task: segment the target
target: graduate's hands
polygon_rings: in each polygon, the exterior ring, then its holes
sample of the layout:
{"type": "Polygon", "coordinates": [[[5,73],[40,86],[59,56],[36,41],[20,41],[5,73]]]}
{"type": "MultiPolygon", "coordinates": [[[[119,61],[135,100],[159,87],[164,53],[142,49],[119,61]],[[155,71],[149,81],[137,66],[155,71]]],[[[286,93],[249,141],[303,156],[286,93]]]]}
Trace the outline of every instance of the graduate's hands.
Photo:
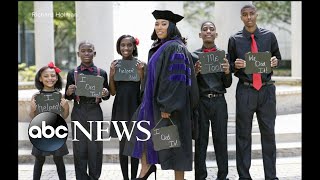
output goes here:
{"type": "Polygon", "coordinates": [[[170,113],[162,112],[161,113],[161,118],[168,119],[169,119],[171,114],[170,113]]]}

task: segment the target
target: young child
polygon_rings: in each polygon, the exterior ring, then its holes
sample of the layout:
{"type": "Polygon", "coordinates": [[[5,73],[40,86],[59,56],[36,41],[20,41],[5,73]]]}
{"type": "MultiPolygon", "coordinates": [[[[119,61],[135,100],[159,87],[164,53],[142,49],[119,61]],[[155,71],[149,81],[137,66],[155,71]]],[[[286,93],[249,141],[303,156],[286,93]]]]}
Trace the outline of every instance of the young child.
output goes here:
{"type": "Polygon", "coordinates": [[[74,104],[71,115],[71,121],[80,123],[86,130],[92,134],[92,140],[89,140],[87,136],[81,131],[75,129],[74,123],[71,124],[72,133],[73,137],[76,130],[76,138],[80,141],[73,141],[73,148],[75,171],[77,180],[84,180],[91,179],[98,180],[101,174],[103,153],[103,141],[95,141],[97,138],[97,125],[96,121],[103,121],[103,113],[100,105],[101,99],[105,100],[109,99],[110,95],[108,89],[108,79],[106,71],[95,66],[93,62],[93,59],[96,54],[95,48],[93,44],[87,41],[82,41],[79,45],[77,55],[81,60],[81,64],[77,67],[69,71],[67,77],[67,81],[65,91],[65,98],[69,100],[74,100],[74,104]],[[100,76],[104,78],[103,83],[103,89],[100,97],[94,97],[78,96],[75,94],[76,86],[75,77],[81,74],[96,76],[100,76]],[[90,124],[89,121],[95,121],[90,124]]]}
{"type": "MultiPolygon", "coordinates": [[[[33,118],[39,113],[36,111],[37,107],[36,103],[35,96],[42,93],[44,94],[48,94],[56,92],[62,94],[58,91],[60,91],[62,87],[62,77],[58,74],[62,71],[54,65],[52,61],[46,66],[42,67],[37,73],[35,77],[35,87],[40,91],[32,96],[31,105],[30,117],[33,118]]],[[[58,174],[60,180],[66,180],[66,174],[65,165],[63,160],[63,156],[69,154],[69,152],[67,147],[65,143],[62,147],[55,151],[51,152],[47,152],[39,150],[33,146],[32,151],[32,155],[34,155],[36,159],[35,160],[33,175],[33,180],[40,180],[43,165],[45,161],[45,156],[53,155],[53,159],[56,165],[58,174]]],[[[67,101],[63,98],[61,98],[61,103],[60,103],[62,111],[61,116],[65,119],[69,116],[69,106],[67,101]]]]}
{"type": "MultiPolygon", "coordinates": [[[[139,41],[130,35],[123,35],[117,40],[116,47],[118,54],[122,56],[120,60],[131,61],[137,61],[137,70],[141,81],[114,81],[115,72],[115,68],[119,60],[116,60],[111,63],[109,76],[110,94],[115,96],[112,112],[112,116],[111,120],[116,121],[121,132],[124,130],[119,121],[126,121],[128,127],[130,121],[133,114],[139,105],[141,101],[140,97],[141,89],[141,85],[144,78],[144,68],[145,64],[137,59],[138,53],[137,46],[139,41]]],[[[131,178],[129,178],[128,171],[128,156],[123,155],[123,151],[125,143],[126,138],[124,135],[119,143],[119,156],[122,173],[124,180],[136,178],[139,161],[140,160],[131,156],[131,178]]],[[[118,137],[112,124],[111,125],[110,132],[110,136],[116,138],[118,137]]]]}

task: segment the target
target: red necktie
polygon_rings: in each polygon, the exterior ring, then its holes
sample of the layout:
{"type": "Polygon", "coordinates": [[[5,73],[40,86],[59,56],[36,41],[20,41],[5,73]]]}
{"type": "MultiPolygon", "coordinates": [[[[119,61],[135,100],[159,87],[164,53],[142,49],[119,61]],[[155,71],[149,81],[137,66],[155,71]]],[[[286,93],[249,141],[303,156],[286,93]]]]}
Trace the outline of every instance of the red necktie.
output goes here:
{"type": "MultiPolygon", "coordinates": [[[[259,90],[262,86],[261,74],[259,73],[253,73],[253,87],[257,90],[259,90]]],[[[254,38],[254,34],[251,34],[252,43],[251,44],[251,52],[253,53],[257,53],[258,51],[257,45],[255,40],[254,38]]]]}
{"type": "Polygon", "coordinates": [[[216,48],[212,48],[208,49],[203,49],[203,52],[212,52],[216,51],[216,48]]]}

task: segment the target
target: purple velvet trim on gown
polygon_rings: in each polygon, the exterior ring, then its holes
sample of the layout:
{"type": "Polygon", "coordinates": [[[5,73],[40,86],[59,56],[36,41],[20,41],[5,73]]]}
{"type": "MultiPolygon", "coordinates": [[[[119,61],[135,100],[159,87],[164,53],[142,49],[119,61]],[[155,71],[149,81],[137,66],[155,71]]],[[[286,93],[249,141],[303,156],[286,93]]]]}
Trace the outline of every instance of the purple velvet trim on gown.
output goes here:
{"type": "Polygon", "coordinates": [[[181,70],[186,70],[186,65],[184,64],[171,64],[168,69],[170,70],[168,71],[181,70]]]}
{"type": "Polygon", "coordinates": [[[184,60],[185,60],[185,55],[182,53],[175,53],[173,54],[172,54],[170,59],[171,61],[179,59],[184,60]]]}
{"type": "MultiPolygon", "coordinates": [[[[151,56],[151,57],[148,63],[147,81],[146,84],[144,92],[143,101],[142,101],[140,110],[138,116],[137,122],[142,121],[140,120],[145,120],[150,122],[150,126],[145,126],[144,128],[148,129],[151,133],[153,126],[154,128],[155,124],[153,109],[153,99],[154,81],[156,70],[156,62],[158,59],[163,50],[167,45],[176,40],[171,40],[166,42],[151,56]]],[[[147,159],[148,164],[155,164],[159,163],[158,160],[158,155],[153,146],[152,138],[150,138],[146,141],[136,141],[133,152],[132,157],[139,158],[141,158],[144,146],[145,143],[147,147],[147,149],[146,147],[147,159]]],[[[140,138],[141,139],[145,139],[145,134],[138,130],[136,136],[140,138]]]]}

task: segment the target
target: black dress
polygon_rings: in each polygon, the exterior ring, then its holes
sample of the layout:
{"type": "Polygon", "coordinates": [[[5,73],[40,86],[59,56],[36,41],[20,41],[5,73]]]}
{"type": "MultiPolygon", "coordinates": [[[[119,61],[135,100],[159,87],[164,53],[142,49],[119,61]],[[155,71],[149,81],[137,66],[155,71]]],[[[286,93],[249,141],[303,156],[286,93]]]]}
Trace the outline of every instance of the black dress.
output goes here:
{"type": "MultiPolygon", "coordinates": [[[[116,95],[113,104],[111,121],[116,121],[118,125],[120,132],[122,132],[123,128],[120,121],[126,121],[126,122],[128,128],[129,122],[133,114],[136,110],[140,103],[140,81],[136,82],[132,81],[115,81],[116,91],[116,95]]],[[[110,131],[110,136],[116,138],[118,137],[114,127],[112,123],[111,122],[110,131]]]]}

